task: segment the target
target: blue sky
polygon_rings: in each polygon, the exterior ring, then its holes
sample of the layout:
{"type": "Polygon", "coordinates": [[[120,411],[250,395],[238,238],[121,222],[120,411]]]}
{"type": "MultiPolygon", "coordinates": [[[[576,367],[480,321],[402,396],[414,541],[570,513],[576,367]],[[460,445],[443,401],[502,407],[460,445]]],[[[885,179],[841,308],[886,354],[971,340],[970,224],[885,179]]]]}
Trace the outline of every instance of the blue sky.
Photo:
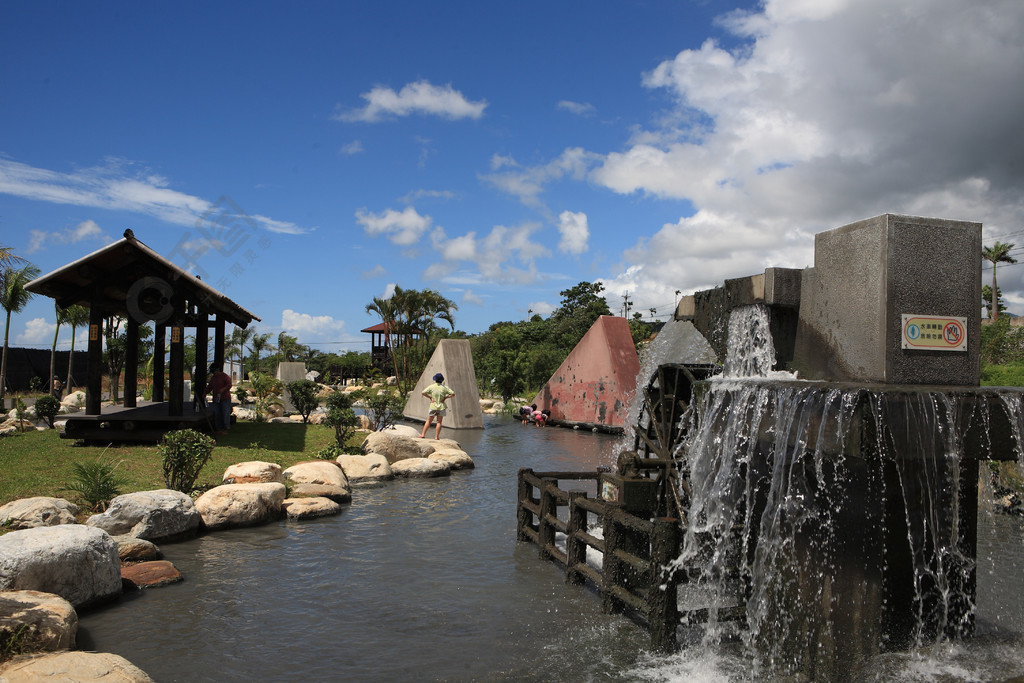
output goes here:
{"type": "MultiPolygon", "coordinates": [[[[612,311],[620,311],[625,296],[646,317],[668,318],[677,296],[774,266],[810,266],[814,233],[885,212],[981,221],[987,238],[1024,243],[1024,4],[1016,0],[769,0],[758,4],[713,0],[654,0],[643,2],[2,3],[0,17],[0,241],[48,272],[119,238],[125,229],[181,266],[191,268],[262,319],[259,332],[287,332],[323,351],[365,350],[370,339],[358,330],[378,322],[364,306],[397,286],[435,289],[457,303],[456,327],[474,334],[499,321],[551,313],[563,290],[581,281],[603,281],[612,311]]],[[[11,323],[13,344],[48,347],[53,336],[53,302],[38,297],[11,323]]],[[[1013,312],[1024,313],[1024,267],[1000,266],[999,282],[1013,312]]]]}

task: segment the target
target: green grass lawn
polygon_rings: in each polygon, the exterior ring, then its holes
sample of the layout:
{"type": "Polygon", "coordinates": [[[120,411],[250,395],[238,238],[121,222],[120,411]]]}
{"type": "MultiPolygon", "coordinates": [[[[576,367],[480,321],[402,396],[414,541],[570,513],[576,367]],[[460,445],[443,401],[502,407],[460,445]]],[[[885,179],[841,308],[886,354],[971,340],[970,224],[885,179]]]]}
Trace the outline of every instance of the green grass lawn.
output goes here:
{"type": "MultiPolygon", "coordinates": [[[[17,499],[35,496],[61,496],[77,503],[72,494],[61,491],[72,479],[73,463],[99,460],[115,466],[115,473],[127,481],[122,492],[138,491],[165,488],[162,472],[161,457],[155,445],[139,445],[81,446],[70,440],[60,439],[57,430],[28,432],[0,439],[0,505],[17,499]]],[[[286,468],[298,462],[312,459],[315,452],[334,442],[334,428],[316,425],[238,422],[229,434],[215,437],[217,443],[210,460],[201,472],[197,485],[215,485],[220,483],[226,467],[237,462],[256,460],[275,462],[286,468]]],[[[360,444],[365,435],[357,434],[352,443],[360,444]]]]}

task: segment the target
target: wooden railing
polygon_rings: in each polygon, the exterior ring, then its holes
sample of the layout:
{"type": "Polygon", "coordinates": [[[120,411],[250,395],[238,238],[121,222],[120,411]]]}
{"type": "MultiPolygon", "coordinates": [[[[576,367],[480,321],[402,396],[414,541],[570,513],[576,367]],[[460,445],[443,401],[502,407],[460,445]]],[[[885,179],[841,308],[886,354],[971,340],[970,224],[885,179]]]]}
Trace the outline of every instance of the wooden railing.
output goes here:
{"type": "Polygon", "coordinates": [[[537,544],[540,558],[553,560],[565,568],[567,582],[579,584],[589,582],[600,592],[602,610],[609,613],[629,612],[642,618],[650,631],[652,647],[671,652],[676,646],[676,626],[680,623],[677,603],[678,583],[682,573],[674,571],[672,561],[679,556],[681,528],[678,520],[672,518],[642,519],[583,491],[562,491],[558,485],[559,481],[592,481],[597,485],[600,472],[535,472],[531,469],[520,469],[518,475],[517,537],[521,541],[531,541],[537,544]],[[586,560],[588,547],[602,554],[600,567],[589,565],[586,560]],[[598,517],[602,538],[589,533],[599,524],[591,522],[590,515],[598,517]],[[558,533],[564,534],[564,549],[557,544],[558,533]],[[567,508],[565,519],[558,517],[559,508],[567,508]]]}

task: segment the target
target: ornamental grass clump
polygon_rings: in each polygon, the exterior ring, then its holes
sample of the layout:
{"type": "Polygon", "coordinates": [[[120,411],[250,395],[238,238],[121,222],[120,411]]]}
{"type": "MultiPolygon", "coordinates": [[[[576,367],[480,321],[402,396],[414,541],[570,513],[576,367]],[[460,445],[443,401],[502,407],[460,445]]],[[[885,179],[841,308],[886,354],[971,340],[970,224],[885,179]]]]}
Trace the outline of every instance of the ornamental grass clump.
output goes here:
{"type": "Polygon", "coordinates": [[[76,462],[72,465],[73,480],[65,484],[62,491],[76,494],[85,504],[88,509],[94,512],[104,512],[112,499],[121,494],[123,487],[127,484],[126,480],[115,473],[115,466],[98,459],[94,461],[76,462]]]}
{"type": "Polygon", "coordinates": [[[162,457],[164,482],[167,488],[188,494],[194,490],[196,481],[202,469],[210,459],[216,442],[209,436],[192,429],[185,429],[166,433],[157,448],[162,457]]]}

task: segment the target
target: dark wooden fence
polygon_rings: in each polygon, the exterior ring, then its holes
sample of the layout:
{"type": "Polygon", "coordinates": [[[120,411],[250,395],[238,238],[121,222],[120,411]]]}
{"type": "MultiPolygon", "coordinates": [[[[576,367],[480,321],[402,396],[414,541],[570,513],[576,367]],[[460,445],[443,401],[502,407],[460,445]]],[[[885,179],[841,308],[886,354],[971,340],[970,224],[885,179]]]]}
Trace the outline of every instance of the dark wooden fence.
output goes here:
{"type": "Polygon", "coordinates": [[[678,584],[682,574],[674,569],[673,561],[679,556],[681,532],[679,520],[671,518],[642,519],[583,491],[565,491],[559,488],[558,481],[593,481],[597,487],[600,472],[535,472],[531,469],[520,469],[518,475],[517,537],[521,541],[531,541],[537,545],[541,558],[553,560],[565,568],[567,582],[579,584],[589,582],[600,592],[602,610],[609,613],[627,612],[642,619],[650,632],[652,647],[669,652],[676,648],[676,626],[680,623],[677,602],[678,584]],[[602,554],[600,569],[586,562],[588,547],[602,554]],[[558,532],[565,536],[564,549],[556,543],[558,532]],[[589,532],[598,526],[602,529],[602,538],[589,532]],[[558,516],[559,508],[568,508],[564,520],[558,516]]]}

